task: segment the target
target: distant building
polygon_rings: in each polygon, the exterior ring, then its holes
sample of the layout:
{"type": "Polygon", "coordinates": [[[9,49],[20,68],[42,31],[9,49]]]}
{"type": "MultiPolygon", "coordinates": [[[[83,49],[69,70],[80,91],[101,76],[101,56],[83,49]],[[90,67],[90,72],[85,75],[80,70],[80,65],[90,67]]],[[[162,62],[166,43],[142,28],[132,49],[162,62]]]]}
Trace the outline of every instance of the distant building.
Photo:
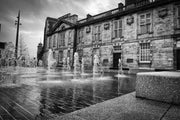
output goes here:
{"type": "Polygon", "coordinates": [[[155,69],[178,70],[180,69],[180,4],[180,0],[126,0],[124,6],[122,3],[118,4],[118,8],[113,9],[93,16],[88,14],[85,19],[78,20],[78,16],[69,14],[56,19],[47,17],[45,25],[44,36],[43,56],[45,60],[48,49],[52,49],[53,51],[54,57],[60,65],[64,59],[70,58],[71,66],[73,63],[73,56],[74,52],[78,52],[81,60],[82,56],[83,57],[87,68],[91,68],[93,64],[94,54],[98,55],[103,66],[109,68],[118,68],[118,59],[120,58],[122,62],[123,68],[135,69],[144,68],[150,69],[151,68],[155,69]]]}
{"type": "Polygon", "coordinates": [[[6,43],[8,42],[0,42],[0,59],[1,63],[0,61],[2,67],[3,66],[10,66],[14,64],[14,52],[15,48],[14,50],[14,44],[11,42],[6,43]]]}
{"type": "Polygon", "coordinates": [[[39,60],[42,60],[43,52],[43,47],[42,43],[39,43],[37,47],[37,63],[39,63],[39,60]]]}
{"type": "Polygon", "coordinates": [[[0,59],[1,59],[5,50],[6,43],[4,42],[0,42],[0,59]]]}

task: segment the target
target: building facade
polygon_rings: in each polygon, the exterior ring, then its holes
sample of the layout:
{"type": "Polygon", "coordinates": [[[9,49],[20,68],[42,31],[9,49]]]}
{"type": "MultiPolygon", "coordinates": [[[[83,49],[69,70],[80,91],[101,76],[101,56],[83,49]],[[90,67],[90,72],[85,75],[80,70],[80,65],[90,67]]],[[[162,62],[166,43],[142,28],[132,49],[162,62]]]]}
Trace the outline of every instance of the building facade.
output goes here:
{"type": "Polygon", "coordinates": [[[58,62],[59,65],[69,57],[71,65],[73,64],[73,56],[74,52],[78,52],[80,57],[80,61],[83,57],[85,61],[85,67],[91,68],[93,64],[94,55],[98,55],[102,66],[108,68],[118,68],[118,59],[120,58],[123,64],[123,68],[127,68],[131,69],[136,68],[161,69],[172,70],[180,70],[180,2],[177,0],[126,0],[124,6],[122,3],[118,4],[118,8],[111,10],[92,16],[88,14],[85,19],[78,20],[78,16],[69,14],[63,16],[57,19],[52,18],[54,20],[52,24],[48,24],[49,21],[47,17],[45,26],[44,41],[44,55],[46,54],[48,49],[52,49],[54,57],[58,62]]]}

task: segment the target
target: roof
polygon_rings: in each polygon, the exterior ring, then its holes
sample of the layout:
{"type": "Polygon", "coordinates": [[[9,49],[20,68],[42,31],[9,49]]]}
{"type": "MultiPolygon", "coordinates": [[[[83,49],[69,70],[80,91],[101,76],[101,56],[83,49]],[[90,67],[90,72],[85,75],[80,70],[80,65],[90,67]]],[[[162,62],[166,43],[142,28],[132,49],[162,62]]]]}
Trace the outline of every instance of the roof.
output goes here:
{"type": "MultiPolygon", "coordinates": [[[[137,12],[142,11],[156,7],[160,6],[174,2],[178,2],[180,0],[154,0],[150,2],[149,0],[137,0],[134,2],[130,3],[129,2],[130,6],[122,6],[105,12],[92,16],[82,19],[77,22],[77,24],[71,25],[69,29],[75,27],[81,27],[92,24],[97,23],[104,21],[106,21],[114,18],[118,18],[125,15],[132,14],[137,12]]],[[[67,22],[69,21],[61,20],[57,22],[57,26],[55,24],[55,29],[61,22],[65,22],[67,24],[71,24],[69,23],[67,22]]],[[[50,31],[52,32],[48,35],[53,34],[54,31],[50,31]]],[[[67,30],[66,28],[65,30],[67,30]]]]}

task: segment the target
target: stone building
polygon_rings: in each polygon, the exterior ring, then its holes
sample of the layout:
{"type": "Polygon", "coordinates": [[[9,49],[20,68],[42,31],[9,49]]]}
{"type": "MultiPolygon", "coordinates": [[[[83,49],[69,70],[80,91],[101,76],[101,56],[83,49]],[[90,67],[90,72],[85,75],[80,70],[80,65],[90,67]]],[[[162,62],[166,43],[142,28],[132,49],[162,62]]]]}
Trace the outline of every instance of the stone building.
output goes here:
{"type": "Polygon", "coordinates": [[[103,67],[110,68],[118,68],[118,61],[119,57],[122,60],[123,68],[136,69],[142,68],[151,69],[180,70],[180,2],[176,0],[126,0],[124,5],[121,3],[119,3],[117,8],[98,14],[93,16],[88,14],[85,19],[78,20],[78,16],[69,14],[63,16],[57,19],[51,18],[47,18],[45,26],[44,39],[44,54],[46,54],[48,49],[52,49],[54,53],[54,59],[55,57],[60,65],[63,61],[69,57],[72,65],[73,57],[74,52],[78,52],[81,60],[83,56],[87,68],[91,68],[93,64],[94,54],[98,55],[101,63],[103,67]]]}

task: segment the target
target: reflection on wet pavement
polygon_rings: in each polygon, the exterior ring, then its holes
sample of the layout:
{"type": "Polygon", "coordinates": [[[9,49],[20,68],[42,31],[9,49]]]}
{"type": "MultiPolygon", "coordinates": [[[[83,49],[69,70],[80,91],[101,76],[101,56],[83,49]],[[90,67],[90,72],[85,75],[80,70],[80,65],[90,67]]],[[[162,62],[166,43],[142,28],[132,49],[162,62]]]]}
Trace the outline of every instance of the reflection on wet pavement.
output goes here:
{"type": "Polygon", "coordinates": [[[4,77],[0,84],[0,120],[29,120],[50,118],[58,115],[62,115],[76,110],[81,109],[100,102],[117,97],[118,96],[134,91],[135,87],[135,76],[130,76],[126,78],[114,78],[115,73],[105,73],[104,76],[99,76],[93,77],[91,73],[87,76],[76,76],[74,77],[72,73],[67,71],[55,70],[47,71],[46,69],[38,68],[19,68],[11,72],[7,72],[2,74],[9,77],[4,77]]]}

